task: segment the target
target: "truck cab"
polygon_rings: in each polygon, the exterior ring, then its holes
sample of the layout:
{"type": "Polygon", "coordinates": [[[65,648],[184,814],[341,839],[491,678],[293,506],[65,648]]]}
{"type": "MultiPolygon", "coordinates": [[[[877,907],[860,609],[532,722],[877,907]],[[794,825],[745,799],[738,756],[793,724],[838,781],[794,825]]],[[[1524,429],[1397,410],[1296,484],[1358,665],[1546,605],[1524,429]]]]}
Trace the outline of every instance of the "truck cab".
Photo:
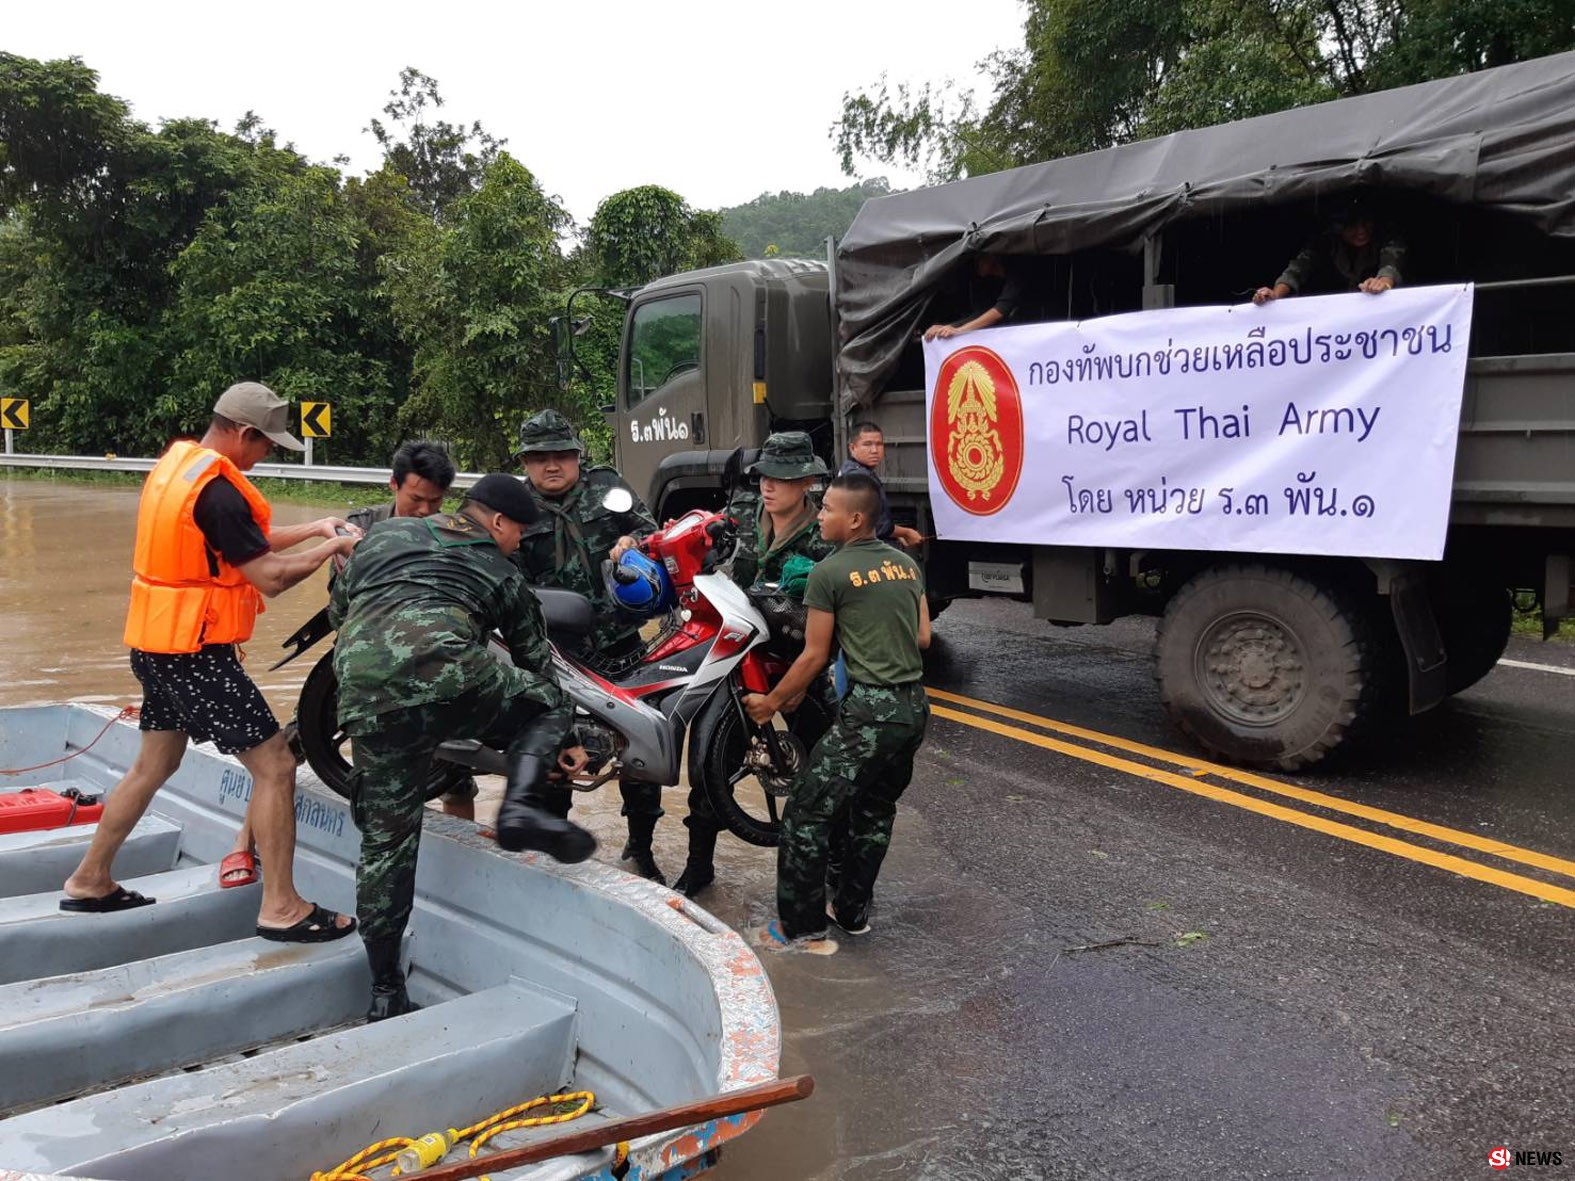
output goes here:
{"type": "Polygon", "coordinates": [[[624,321],[613,422],[617,465],[630,484],[642,493],[660,521],[697,506],[717,504],[721,468],[735,447],[756,447],[773,430],[809,430],[824,458],[831,459],[832,322],[827,265],[814,261],[768,258],[669,276],[642,288],[631,301],[624,321]]]}

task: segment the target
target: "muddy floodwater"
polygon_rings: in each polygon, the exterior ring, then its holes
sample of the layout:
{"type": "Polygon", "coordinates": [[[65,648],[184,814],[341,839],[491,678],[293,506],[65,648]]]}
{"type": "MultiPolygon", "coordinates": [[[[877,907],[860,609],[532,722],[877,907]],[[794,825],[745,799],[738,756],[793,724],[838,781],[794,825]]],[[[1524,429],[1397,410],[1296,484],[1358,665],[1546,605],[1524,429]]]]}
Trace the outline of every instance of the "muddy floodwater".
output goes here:
{"type": "MultiPolygon", "coordinates": [[[[131,673],[121,637],[125,621],[138,496],[137,489],[0,478],[0,628],[0,705],[28,705],[70,700],[122,706],[140,701],[140,687],[131,673]]],[[[306,658],[273,673],[265,670],[279,655],[279,644],[326,601],[326,572],[270,602],[247,649],[247,668],[279,715],[287,718],[311,663],[306,658]]],[[[327,515],[328,509],[279,502],[274,506],[276,522],[289,525],[327,515]]]]}
{"type": "MultiPolygon", "coordinates": [[[[1575,649],[1516,636],[1505,661],[1481,683],[1420,718],[1394,720],[1364,753],[1285,780],[1203,768],[1170,730],[1153,687],[1153,621],[1131,618],[1104,628],[1048,629],[1022,604],[991,600],[953,604],[938,620],[925,671],[934,713],[876,890],[872,931],[827,958],[761,953],[783,1018],[783,1074],[813,1073],[815,1097],[775,1112],[723,1154],[718,1181],[1093,1181],[1160,1181],[1197,1175],[1337,1181],[1476,1177],[1493,1146],[1575,1155],[1570,1011],[1575,1011],[1575,791],[1575,649]]],[[[79,699],[116,707],[140,699],[121,644],[137,490],[0,478],[0,705],[79,699]]],[[[316,654],[270,673],[280,642],[324,603],[325,573],[273,600],[248,648],[248,665],[284,719],[316,654]]],[[[698,902],[739,930],[773,914],[776,854],[725,836],[717,847],[717,882],[698,902]]],[[[598,859],[617,865],[625,834],[615,789],[577,796],[574,816],[599,838],[598,859]]],[[[684,866],[686,790],[670,788],[655,839],[656,857],[671,878],[684,866]]],[[[325,510],[279,503],[276,519],[301,522],[325,510]]],[[[484,821],[497,806],[495,781],[477,806],[484,821]]]]}

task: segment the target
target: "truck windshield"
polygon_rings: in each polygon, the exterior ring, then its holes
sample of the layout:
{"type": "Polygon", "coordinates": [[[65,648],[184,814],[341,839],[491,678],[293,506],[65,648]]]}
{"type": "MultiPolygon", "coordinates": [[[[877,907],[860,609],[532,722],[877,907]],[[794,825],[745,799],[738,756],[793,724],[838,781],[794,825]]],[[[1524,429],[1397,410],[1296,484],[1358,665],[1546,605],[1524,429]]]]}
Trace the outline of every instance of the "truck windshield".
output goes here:
{"type": "Polygon", "coordinates": [[[702,302],[699,294],[693,292],[643,303],[634,311],[629,340],[627,371],[628,404],[631,408],[681,375],[700,369],[702,302]]]}

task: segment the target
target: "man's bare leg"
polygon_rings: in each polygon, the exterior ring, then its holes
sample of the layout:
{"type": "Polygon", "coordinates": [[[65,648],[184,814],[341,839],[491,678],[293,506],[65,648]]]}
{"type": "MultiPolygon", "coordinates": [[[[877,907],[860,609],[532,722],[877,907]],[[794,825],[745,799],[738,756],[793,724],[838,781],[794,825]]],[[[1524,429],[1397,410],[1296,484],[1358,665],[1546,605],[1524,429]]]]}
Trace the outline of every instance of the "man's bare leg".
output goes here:
{"type": "MultiPolygon", "coordinates": [[[[272,738],[237,756],[254,780],[248,815],[264,867],[262,902],[257,925],[282,929],[293,925],[311,913],[312,904],[300,896],[293,884],[293,861],[295,837],[294,793],[296,764],[282,733],[276,733],[272,738]]],[[[349,926],[350,919],[340,915],[339,927],[349,926]]]]}
{"type": "Polygon", "coordinates": [[[452,799],[448,797],[444,797],[441,804],[441,810],[446,815],[471,821],[475,820],[474,799],[452,799]]]}
{"type": "Polygon", "coordinates": [[[179,731],[143,731],[137,756],[129,770],[110,793],[87,851],[76,869],[63,885],[68,897],[79,899],[104,897],[114,892],[117,885],[112,875],[112,861],[134,827],[144,814],[155,794],[179,767],[187,744],[187,734],[179,731]]]}

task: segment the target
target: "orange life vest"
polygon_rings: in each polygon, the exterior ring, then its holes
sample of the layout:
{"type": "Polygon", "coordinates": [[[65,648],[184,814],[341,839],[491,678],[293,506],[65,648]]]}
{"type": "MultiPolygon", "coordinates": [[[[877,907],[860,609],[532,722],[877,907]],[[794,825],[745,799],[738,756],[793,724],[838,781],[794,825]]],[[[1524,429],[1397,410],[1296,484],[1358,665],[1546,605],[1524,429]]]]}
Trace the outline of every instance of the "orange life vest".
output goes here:
{"type": "Polygon", "coordinates": [[[264,498],[228,458],[188,440],[173,443],[148,476],[141,494],[133,562],[134,575],[124,641],[127,646],[154,653],[194,653],[206,644],[239,643],[251,638],[256,616],[265,609],[259,592],[221,554],[213,553],[217,574],[210,563],[210,550],[193,514],[198,496],[211,480],[223,475],[244,497],[265,537],[269,532],[272,512],[264,498]]]}

